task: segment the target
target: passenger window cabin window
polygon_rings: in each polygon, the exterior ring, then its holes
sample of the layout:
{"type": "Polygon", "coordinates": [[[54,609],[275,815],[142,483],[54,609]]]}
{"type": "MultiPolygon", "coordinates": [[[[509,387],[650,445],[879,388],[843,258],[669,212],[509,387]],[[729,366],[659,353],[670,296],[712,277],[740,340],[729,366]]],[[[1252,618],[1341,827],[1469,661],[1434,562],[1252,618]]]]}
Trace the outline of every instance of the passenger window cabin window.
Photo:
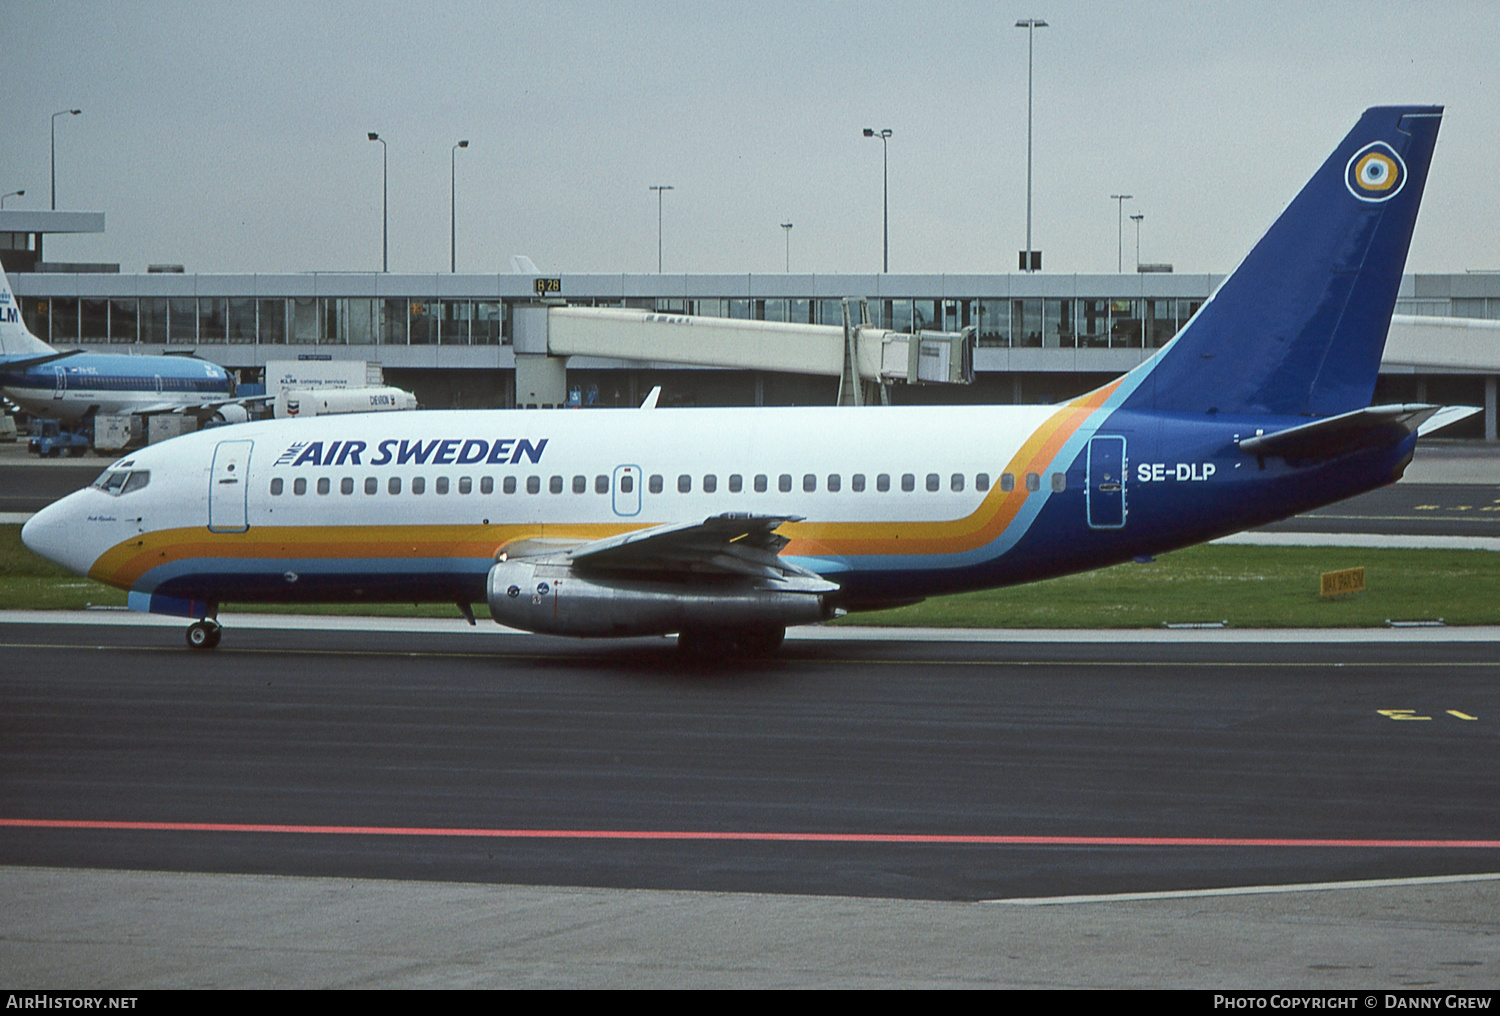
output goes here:
{"type": "Polygon", "coordinates": [[[1062,472],[1053,472],[1050,477],[1051,491],[1059,493],[1064,492],[1066,488],[1066,474],[1062,472]]]}
{"type": "Polygon", "coordinates": [[[804,492],[815,492],[817,489],[817,477],[813,474],[809,473],[804,475],[802,482],[802,488],[804,492]]]}
{"type": "Polygon", "coordinates": [[[827,491],[835,493],[840,491],[841,487],[841,477],[837,474],[829,474],[826,481],[826,487],[827,491]]]}
{"type": "Polygon", "coordinates": [[[330,493],[331,489],[331,484],[330,479],[326,477],[318,478],[316,490],[319,495],[326,495],[330,493]]]}
{"type": "Polygon", "coordinates": [[[1004,492],[1010,492],[1014,490],[1015,486],[1015,476],[1011,473],[1007,472],[1001,474],[1000,481],[1000,489],[1004,492]]]}
{"type": "Polygon", "coordinates": [[[445,477],[439,477],[435,479],[434,489],[436,494],[443,495],[449,493],[449,478],[445,477]]]}
{"type": "Polygon", "coordinates": [[[976,474],[975,483],[975,488],[977,491],[984,492],[988,490],[990,486],[990,478],[988,473],[981,473],[976,474]]]}
{"type": "Polygon", "coordinates": [[[458,482],[458,493],[462,495],[467,495],[472,493],[472,479],[468,477],[461,477],[458,482]]]}
{"type": "Polygon", "coordinates": [[[595,477],[594,489],[596,494],[607,494],[609,491],[610,477],[606,474],[600,474],[595,477]]]}
{"type": "Polygon", "coordinates": [[[517,479],[513,476],[507,476],[503,478],[502,489],[504,494],[514,494],[517,490],[517,479]]]}
{"type": "Polygon", "coordinates": [[[864,492],[866,487],[866,479],[864,474],[860,473],[852,474],[851,481],[851,490],[854,492],[864,492]]]}
{"type": "Polygon", "coordinates": [[[741,474],[731,474],[728,479],[728,488],[730,492],[735,493],[741,492],[743,488],[743,478],[741,474]]]}
{"type": "Polygon", "coordinates": [[[586,493],[588,488],[588,481],[586,476],[580,475],[575,475],[572,479],[572,491],[575,495],[586,493]]]}
{"type": "Polygon", "coordinates": [[[378,479],[374,477],[367,477],[364,482],[364,493],[367,495],[375,495],[378,491],[378,479]]]}
{"type": "Polygon", "coordinates": [[[766,474],[755,474],[753,485],[755,492],[765,493],[768,488],[768,478],[766,474]]]}
{"type": "Polygon", "coordinates": [[[354,491],[354,480],[350,477],[345,477],[341,479],[340,488],[342,495],[352,495],[354,491]]]}
{"type": "Polygon", "coordinates": [[[553,475],[549,481],[549,492],[555,495],[562,493],[564,488],[564,478],[559,475],[553,475]]]}
{"type": "Polygon", "coordinates": [[[387,488],[390,495],[400,495],[402,488],[402,480],[398,477],[391,477],[388,481],[387,488]]]}
{"type": "Polygon", "coordinates": [[[412,478],[410,486],[411,493],[414,495],[420,495],[424,494],[426,489],[425,478],[420,476],[412,478]]]}
{"type": "Polygon", "coordinates": [[[648,491],[653,494],[658,494],[662,493],[664,486],[663,477],[659,474],[653,474],[649,477],[648,484],[648,491]]]}
{"type": "Polygon", "coordinates": [[[677,479],[677,489],[679,493],[687,493],[691,492],[692,486],[692,481],[690,476],[686,474],[681,474],[677,479]]]}
{"type": "Polygon", "coordinates": [[[494,477],[486,476],[481,478],[480,483],[480,493],[483,495],[492,495],[494,491],[494,477]]]}
{"type": "Polygon", "coordinates": [[[628,494],[633,493],[634,483],[634,475],[626,473],[620,477],[619,486],[621,493],[628,494]]]}
{"type": "Polygon", "coordinates": [[[792,476],[789,474],[780,474],[778,480],[778,489],[783,493],[792,491],[792,476]]]}
{"type": "Polygon", "coordinates": [[[526,487],[527,493],[532,495],[539,494],[541,489],[541,477],[533,475],[526,478],[526,487]]]}
{"type": "Polygon", "coordinates": [[[926,474],[925,485],[927,492],[937,492],[940,488],[940,475],[935,473],[926,474]]]}
{"type": "Polygon", "coordinates": [[[1032,472],[1028,472],[1025,476],[1025,487],[1028,492],[1034,492],[1040,490],[1040,478],[1039,474],[1032,472]]]}
{"type": "Polygon", "coordinates": [[[282,495],[284,487],[284,483],[282,478],[272,478],[270,486],[270,494],[274,496],[278,496],[282,495]]]}
{"type": "Polygon", "coordinates": [[[950,479],[950,489],[954,492],[962,492],[965,488],[965,476],[961,473],[953,473],[950,479]]]}
{"type": "Polygon", "coordinates": [[[876,486],[878,492],[889,492],[891,484],[889,474],[882,473],[877,475],[876,486]]]}
{"type": "Polygon", "coordinates": [[[293,489],[294,495],[300,496],[305,494],[307,489],[307,482],[305,478],[298,478],[294,480],[293,489]]]}
{"type": "Polygon", "coordinates": [[[717,479],[715,475],[711,474],[707,474],[702,479],[702,492],[710,494],[715,493],[717,489],[717,479]]]}
{"type": "Polygon", "coordinates": [[[901,481],[901,488],[903,492],[911,492],[915,490],[915,477],[913,473],[902,474],[901,481]]]}

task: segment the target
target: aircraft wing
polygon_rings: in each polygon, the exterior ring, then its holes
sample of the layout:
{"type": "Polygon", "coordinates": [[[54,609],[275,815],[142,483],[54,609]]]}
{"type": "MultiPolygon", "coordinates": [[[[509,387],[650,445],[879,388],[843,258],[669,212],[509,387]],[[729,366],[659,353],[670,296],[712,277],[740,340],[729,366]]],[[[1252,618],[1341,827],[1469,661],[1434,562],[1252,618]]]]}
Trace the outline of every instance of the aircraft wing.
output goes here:
{"type": "Polygon", "coordinates": [[[788,540],[775,532],[783,523],[802,520],[800,516],[781,516],[728,513],[692,523],[674,523],[567,547],[550,540],[523,541],[505,549],[508,558],[527,557],[548,558],[571,563],[582,574],[646,577],[671,573],[749,578],[796,585],[798,591],[821,592],[836,590],[839,586],[777,556],[788,540]]]}
{"type": "Polygon", "coordinates": [[[189,404],[163,402],[151,404],[130,410],[131,415],[155,415],[159,414],[216,411],[226,406],[245,405],[274,400],[275,396],[269,395],[260,395],[210,400],[189,404]]]}
{"type": "Polygon", "coordinates": [[[1458,421],[1479,411],[1476,407],[1445,407],[1427,404],[1393,404],[1366,408],[1326,418],[1272,433],[1245,438],[1237,441],[1240,448],[1253,454],[1312,459],[1331,457],[1371,446],[1389,444],[1416,431],[1423,434],[1458,421]]]}

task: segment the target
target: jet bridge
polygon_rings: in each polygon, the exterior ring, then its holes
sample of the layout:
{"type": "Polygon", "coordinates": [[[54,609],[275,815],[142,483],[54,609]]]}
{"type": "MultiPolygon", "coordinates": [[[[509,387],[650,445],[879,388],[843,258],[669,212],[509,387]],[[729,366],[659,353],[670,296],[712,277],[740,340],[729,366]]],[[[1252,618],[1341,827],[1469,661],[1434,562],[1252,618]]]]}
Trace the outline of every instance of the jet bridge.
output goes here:
{"type": "Polygon", "coordinates": [[[684,315],[625,308],[588,308],[541,304],[516,308],[513,319],[518,405],[562,405],[566,390],[566,357],[577,356],[711,368],[799,373],[840,378],[839,405],[860,405],[876,401],[887,402],[890,384],[967,384],[973,381],[974,331],[901,333],[871,326],[863,299],[845,299],[843,327],[684,315]]]}

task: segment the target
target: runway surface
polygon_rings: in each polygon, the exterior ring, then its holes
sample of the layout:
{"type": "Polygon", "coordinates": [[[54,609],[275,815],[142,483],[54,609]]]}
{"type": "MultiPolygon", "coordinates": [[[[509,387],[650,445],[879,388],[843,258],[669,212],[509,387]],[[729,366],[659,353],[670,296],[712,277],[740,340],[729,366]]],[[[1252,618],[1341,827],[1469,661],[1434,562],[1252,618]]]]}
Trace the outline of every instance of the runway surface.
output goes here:
{"type": "Polygon", "coordinates": [[[1489,642],[994,644],[798,641],[773,660],[686,667],[665,641],[587,644],[506,634],[229,629],[219,651],[190,653],[175,629],[4,623],[0,641],[0,864],[955,900],[1130,892],[1484,872],[1500,869],[1497,645],[1489,642]]]}
{"type": "Polygon", "coordinates": [[[1401,483],[1260,528],[1257,532],[1327,533],[1364,533],[1384,535],[1454,536],[1500,537],[1500,486],[1488,484],[1434,484],[1401,483]]]}

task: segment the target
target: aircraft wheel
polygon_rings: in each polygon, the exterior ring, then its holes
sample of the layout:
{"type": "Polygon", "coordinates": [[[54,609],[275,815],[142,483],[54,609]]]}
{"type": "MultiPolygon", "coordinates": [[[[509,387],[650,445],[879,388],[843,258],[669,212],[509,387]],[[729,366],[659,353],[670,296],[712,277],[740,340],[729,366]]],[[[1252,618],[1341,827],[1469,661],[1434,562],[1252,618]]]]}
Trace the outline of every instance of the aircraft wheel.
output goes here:
{"type": "Polygon", "coordinates": [[[714,656],[722,656],[728,645],[713,632],[702,629],[686,629],[678,633],[677,646],[680,653],[696,659],[707,659],[714,656]]]}
{"type": "Polygon", "coordinates": [[[221,627],[217,622],[205,619],[190,625],[186,632],[186,640],[189,647],[196,650],[205,650],[215,648],[219,643],[222,631],[221,627]]]}
{"type": "Polygon", "coordinates": [[[773,625],[747,629],[733,633],[733,644],[744,656],[767,656],[776,652],[784,641],[786,630],[784,626],[773,625]]]}

